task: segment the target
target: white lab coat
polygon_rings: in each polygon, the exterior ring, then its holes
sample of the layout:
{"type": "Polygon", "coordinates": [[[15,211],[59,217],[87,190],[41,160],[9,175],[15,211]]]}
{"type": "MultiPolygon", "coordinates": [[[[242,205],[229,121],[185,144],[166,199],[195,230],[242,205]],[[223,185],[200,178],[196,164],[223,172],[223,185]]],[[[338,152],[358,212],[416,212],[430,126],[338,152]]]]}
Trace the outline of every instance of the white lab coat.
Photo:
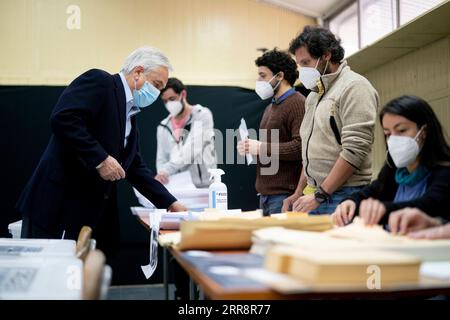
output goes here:
{"type": "Polygon", "coordinates": [[[158,172],[164,171],[171,175],[187,170],[189,170],[194,185],[198,188],[204,188],[209,186],[209,176],[208,169],[217,168],[217,159],[214,142],[214,123],[211,111],[207,108],[200,105],[194,105],[192,112],[178,143],[173,135],[173,128],[169,116],[162,121],[157,128],[157,153],[156,166],[158,172]]]}

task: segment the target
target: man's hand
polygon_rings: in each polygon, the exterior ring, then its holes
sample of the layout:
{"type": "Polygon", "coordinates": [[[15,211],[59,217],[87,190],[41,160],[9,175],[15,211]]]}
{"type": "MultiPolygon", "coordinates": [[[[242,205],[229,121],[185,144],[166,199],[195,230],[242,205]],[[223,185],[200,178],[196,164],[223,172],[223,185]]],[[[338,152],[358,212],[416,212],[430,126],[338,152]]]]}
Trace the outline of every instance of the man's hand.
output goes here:
{"type": "Polygon", "coordinates": [[[261,142],[257,140],[248,139],[244,141],[240,141],[237,146],[238,153],[242,156],[247,155],[245,154],[258,155],[260,152],[261,142]]]}
{"type": "Polygon", "coordinates": [[[315,199],[315,195],[313,194],[309,194],[311,195],[306,195],[302,196],[295,201],[293,206],[293,210],[297,212],[308,212],[312,211],[316,209],[320,206],[320,203],[315,199]]]}
{"type": "Polygon", "coordinates": [[[419,209],[415,208],[405,208],[391,213],[389,217],[389,223],[390,231],[395,234],[399,234],[404,235],[408,233],[441,225],[440,221],[429,216],[419,209]]]}
{"type": "Polygon", "coordinates": [[[377,199],[369,198],[370,199],[363,200],[360,205],[359,210],[359,215],[360,217],[366,225],[373,225],[378,224],[381,219],[386,213],[386,209],[383,203],[377,199]]]}
{"type": "Polygon", "coordinates": [[[163,184],[165,184],[169,183],[169,175],[168,173],[164,171],[161,171],[153,178],[163,184]]]}
{"type": "Polygon", "coordinates": [[[450,224],[448,224],[441,226],[427,229],[411,233],[408,234],[409,237],[416,239],[450,239],[450,224]]]}
{"type": "Polygon", "coordinates": [[[181,202],[177,201],[175,202],[167,209],[171,212],[183,212],[188,211],[188,210],[181,202]]]}
{"type": "Polygon", "coordinates": [[[347,200],[342,202],[342,203],[338,205],[334,213],[331,215],[332,221],[335,225],[342,227],[351,222],[354,216],[356,208],[356,203],[352,200],[347,200]]]}
{"type": "Polygon", "coordinates": [[[102,162],[97,168],[97,170],[102,179],[106,180],[107,181],[113,181],[120,180],[125,178],[125,172],[121,166],[117,161],[116,159],[108,155],[107,159],[102,162]]]}
{"type": "Polygon", "coordinates": [[[292,210],[294,203],[304,194],[299,194],[295,193],[293,194],[284,200],[283,201],[282,212],[284,213],[289,211],[292,210]]]}

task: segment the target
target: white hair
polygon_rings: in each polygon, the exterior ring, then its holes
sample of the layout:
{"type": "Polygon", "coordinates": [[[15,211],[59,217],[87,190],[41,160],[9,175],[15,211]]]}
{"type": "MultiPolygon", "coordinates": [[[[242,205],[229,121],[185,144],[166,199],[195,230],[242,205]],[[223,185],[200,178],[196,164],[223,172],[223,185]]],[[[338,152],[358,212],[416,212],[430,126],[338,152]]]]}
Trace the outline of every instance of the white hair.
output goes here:
{"type": "Polygon", "coordinates": [[[135,67],[142,66],[144,69],[144,73],[147,73],[161,66],[166,67],[169,71],[173,70],[168,58],[160,51],[155,48],[146,46],[137,49],[130,54],[126,59],[122,67],[121,71],[125,74],[130,74],[135,67]]]}

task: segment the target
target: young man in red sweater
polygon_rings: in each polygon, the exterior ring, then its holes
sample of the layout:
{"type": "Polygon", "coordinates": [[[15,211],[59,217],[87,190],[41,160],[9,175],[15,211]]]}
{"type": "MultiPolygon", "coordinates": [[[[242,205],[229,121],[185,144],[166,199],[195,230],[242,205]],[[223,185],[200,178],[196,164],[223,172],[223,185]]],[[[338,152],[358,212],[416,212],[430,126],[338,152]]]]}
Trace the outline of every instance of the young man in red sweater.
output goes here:
{"type": "Polygon", "coordinates": [[[271,99],[270,103],[265,110],[260,126],[260,140],[249,139],[238,143],[238,152],[242,155],[251,154],[257,157],[256,189],[260,197],[260,207],[265,215],[281,212],[283,200],[295,192],[301,170],[301,143],[299,131],[305,110],[304,106],[305,97],[296,91],[293,87],[298,77],[297,64],[287,52],[279,51],[275,49],[265,53],[255,61],[258,71],[258,80],[256,84],[256,92],[262,100],[271,99]]]}

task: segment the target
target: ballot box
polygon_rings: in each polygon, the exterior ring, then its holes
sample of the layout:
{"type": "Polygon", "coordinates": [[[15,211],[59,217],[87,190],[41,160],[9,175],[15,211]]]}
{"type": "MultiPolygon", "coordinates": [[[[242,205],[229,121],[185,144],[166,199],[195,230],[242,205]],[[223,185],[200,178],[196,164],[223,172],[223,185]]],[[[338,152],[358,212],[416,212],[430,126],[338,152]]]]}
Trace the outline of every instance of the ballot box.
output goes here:
{"type": "Polygon", "coordinates": [[[76,249],[76,242],[72,240],[44,239],[18,239],[0,238],[0,257],[22,257],[45,256],[58,256],[75,257],[76,249]]]}
{"type": "Polygon", "coordinates": [[[30,257],[4,256],[0,258],[0,299],[27,300],[77,300],[81,299],[83,271],[82,270],[82,261],[74,257],[39,256],[30,257]]]}

